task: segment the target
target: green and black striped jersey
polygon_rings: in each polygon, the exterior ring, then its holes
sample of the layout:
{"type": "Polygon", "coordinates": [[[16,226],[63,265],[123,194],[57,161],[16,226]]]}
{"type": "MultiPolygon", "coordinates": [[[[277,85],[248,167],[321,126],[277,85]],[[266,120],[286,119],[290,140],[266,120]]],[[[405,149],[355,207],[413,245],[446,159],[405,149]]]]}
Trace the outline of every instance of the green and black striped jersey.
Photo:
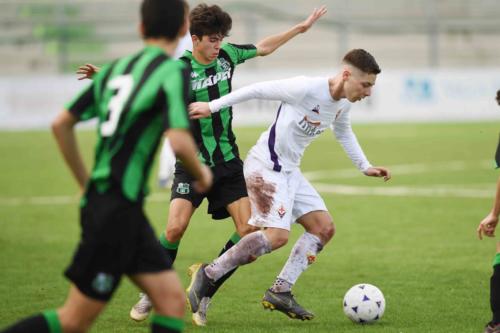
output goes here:
{"type": "MultiPolygon", "coordinates": [[[[191,65],[191,85],[193,101],[207,102],[218,98],[231,92],[231,82],[235,66],[257,55],[257,48],[253,45],[239,45],[224,43],[221,48],[217,59],[210,64],[204,65],[196,61],[190,51],[186,51],[180,59],[191,65]]],[[[207,165],[212,166],[229,161],[239,156],[239,152],[236,143],[236,139],[232,129],[232,108],[228,107],[223,109],[207,118],[192,121],[191,126],[194,136],[199,148],[200,160],[207,165]]]]}
{"type": "Polygon", "coordinates": [[[187,106],[190,96],[189,80],[190,70],[184,63],[171,59],[160,47],[148,46],[136,54],[121,58],[103,67],[94,78],[92,83],[65,107],[80,120],[98,118],[98,139],[95,152],[95,163],[88,185],[92,184],[101,193],[112,187],[119,187],[126,198],[134,201],[140,200],[147,192],[147,181],[154,156],[161,138],[166,129],[171,128],[189,129],[187,106]]]}
{"type": "Polygon", "coordinates": [[[495,154],[495,158],[494,158],[496,170],[500,168],[500,138],[499,136],[499,140],[497,148],[495,154]]]}

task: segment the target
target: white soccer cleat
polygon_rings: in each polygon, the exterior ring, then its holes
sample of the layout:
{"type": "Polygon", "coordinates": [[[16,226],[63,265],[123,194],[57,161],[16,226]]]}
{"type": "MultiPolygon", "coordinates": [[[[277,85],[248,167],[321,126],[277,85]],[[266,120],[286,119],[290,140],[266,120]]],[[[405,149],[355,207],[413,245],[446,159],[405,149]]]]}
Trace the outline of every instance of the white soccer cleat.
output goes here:
{"type": "Polygon", "coordinates": [[[192,322],[197,326],[206,326],[207,322],[207,311],[210,304],[211,298],[209,297],[203,297],[201,301],[200,302],[198,311],[192,314],[192,322]]]}
{"type": "Polygon", "coordinates": [[[140,299],[132,308],[130,312],[130,317],[135,321],[144,321],[149,315],[152,309],[152,303],[149,298],[145,293],[140,293],[140,299]]]}

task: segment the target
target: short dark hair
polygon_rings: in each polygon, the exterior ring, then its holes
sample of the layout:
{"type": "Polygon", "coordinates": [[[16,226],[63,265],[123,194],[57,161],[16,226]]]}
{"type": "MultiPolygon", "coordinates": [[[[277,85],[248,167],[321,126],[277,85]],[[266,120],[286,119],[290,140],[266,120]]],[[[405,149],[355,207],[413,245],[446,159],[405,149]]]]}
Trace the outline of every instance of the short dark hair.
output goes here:
{"type": "Polygon", "coordinates": [[[497,103],[500,105],[500,90],[498,90],[496,96],[497,103]]]}
{"type": "Polygon", "coordinates": [[[178,35],[180,29],[184,23],[185,15],[189,8],[187,4],[184,0],[143,0],[141,7],[141,16],[144,29],[144,38],[165,38],[169,40],[175,39],[178,35]]]}
{"type": "Polygon", "coordinates": [[[370,53],[363,49],[353,49],[344,56],[343,61],[344,62],[353,66],[359,69],[363,72],[369,74],[380,74],[381,70],[374,57],[370,53]]]}
{"type": "Polygon", "coordinates": [[[225,38],[229,33],[232,27],[232,21],[231,16],[217,5],[208,6],[207,4],[203,3],[193,8],[189,15],[190,23],[190,31],[191,35],[195,35],[201,38],[206,35],[219,34],[223,35],[225,38]]]}

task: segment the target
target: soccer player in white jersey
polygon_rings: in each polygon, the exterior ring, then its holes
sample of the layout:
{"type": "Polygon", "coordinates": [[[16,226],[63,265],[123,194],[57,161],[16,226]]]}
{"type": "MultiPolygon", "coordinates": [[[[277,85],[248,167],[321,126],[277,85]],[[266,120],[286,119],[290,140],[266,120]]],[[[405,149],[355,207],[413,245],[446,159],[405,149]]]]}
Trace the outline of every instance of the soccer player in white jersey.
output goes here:
{"type": "Polygon", "coordinates": [[[331,128],[336,138],[357,168],[367,176],[382,177],[386,182],[391,176],[389,170],[383,167],[373,167],[365,156],[351,128],[349,111],[352,103],[370,96],[380,69],[373,56],[363,49],[354,49],[345,55],[340,73],[334,77],[326,78],[294,77],[290,79],[257,83],[238,90],[219,99],[206,103],[198,102],[190,105],[190,116],[195,119],[205,117],[225,107],[252,99],[281,100],[274,123],[261,136],[255,146],[250,150],[244,164],[244,172],[251,205],[251,217],[248,224],[264,228],[244,236],[236,245],[209,264],[203,264],[192,276],[188,298],[192,311],[196,313],[200,301],[205,295],[207,288],[227,272],[238,266],[250,263],[260,256],[283,246],[287,243],[291,224],[300,223],[306,231],[296,242],[286,263],[270,289],[266,291],[262,301],[264,308],[280,311],[295,319],[310,320],[315,316],[300,306],[291,294],[291,290],[301,274],[315,261],[317,255],[334,235],[335,229],[332,219],[322,198],[302,174],[299,167],[305,148],[326,129],[331,128]]]}

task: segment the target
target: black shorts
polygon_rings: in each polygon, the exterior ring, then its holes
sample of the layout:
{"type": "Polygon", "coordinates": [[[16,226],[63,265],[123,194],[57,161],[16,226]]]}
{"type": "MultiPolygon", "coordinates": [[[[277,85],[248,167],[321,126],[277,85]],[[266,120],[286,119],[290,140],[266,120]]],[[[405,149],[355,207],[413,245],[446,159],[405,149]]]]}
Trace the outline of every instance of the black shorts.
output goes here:
{"type": "Polygon", "coordinates": [[[164,271],[172,268],[172,262],[161,248],[153,230],[144,214],[142,202],[132,202],[125,198],[119,190],[111,190],[102,194],[90,189],[86,197],[87,201],[80,213],[81,232],[81,240],[75,252],[72,262],[65,272],[66,276],[75,284],[82,293],[97,300],[108,301],[119,284],[123,274],[132,275],[139,273],[148,273],[164,271]]]}
{"type": "Polygon", "coordinates": [[[209,203],[208,208],[208,212],[214,220],[224,219],[230,216],[226,208],[227,205],[243,197],[248,197],[243,171],[243,163],[238,157],[229,161],[215,166],[211,168],[214,175],[212,189],[207,193],[199,193],[194,190],[192,186],[194,179],[184,168],[182,164],[178,163],[176,165],[171,194],[171,200],[178,198],[182,198],[191,202],[197,209],[206,196],[209,203]]]}

